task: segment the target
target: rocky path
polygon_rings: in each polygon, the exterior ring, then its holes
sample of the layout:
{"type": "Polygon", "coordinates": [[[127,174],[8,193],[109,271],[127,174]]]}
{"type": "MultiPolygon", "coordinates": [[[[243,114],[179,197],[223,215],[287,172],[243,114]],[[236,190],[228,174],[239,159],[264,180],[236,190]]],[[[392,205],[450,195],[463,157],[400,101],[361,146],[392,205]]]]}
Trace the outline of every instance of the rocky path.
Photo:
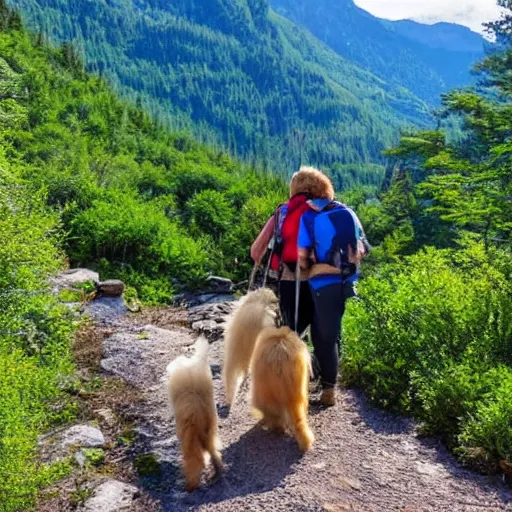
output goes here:
{"type": "MultiPolygon", "coordinates": [[[[450,512],[512,511],[512,489],[504,485],[498,477],[485,477],[464,469],[437,440],[418,437],[414,422],[371,408],[358,392],[340,390],[338,406],[327,410],[311,406],[310,423],[317,439],[312,450],[302,457],[294,440],[261,430],[251,416],[245,389],[227,416],[220,374],[222,359],[222,316],[230,310],[230,303],[219,303],[188,310],[155,310],[129,315],[121,297],[123,283],[109,281],[95,284],[103,293],[80,309],[94,318],[95,334],[82,340],[82,359],[96,361],[87,380],[92,383],[97,369],[110,384],[103,393],[91,398],[94,414],[85,418],[87,424],[71,426],[56,435],[56,446],[66,454],[69,446],[106,448],[105,465],[93,471],[85,462],[86,450],[74,454],[82,469],[49,492],[54,498],[41,502],[40,511],[118,512],[250,511],[331,512],[351,511],[450,512]],[[197,334],[190,327],[203,332],[211,339],[210,359],[220,420],[220,436],[224,446],[222,453],[226,471],[218,481],[212,483],[206,473],[201,489],[191,494],[184,493],[180,467],[180,452],[173,422],[169,414],[163,379],[167,364],[180,354],[192,352],[197,334]],[[123,426],[109,407],[113,407],[123,414],[123,426]]],[[[75,290],[72,285],[77,282],[96,282],[100,277],[84,268],[67,272],[55,282],[56,290],[75,290]]],[[[201,301],[216,301],[218,295],[203,295],[201,301]]]]}
{"type": "Polygon", "coordinates": [[[223,454],[226,472],[219,481],[212,483],[205,479],[202,489],[190,495],[182,491],[179,448],[173,424],[169,418],[165,393],[161,380],[168,362],[180,354],[190,352],[196,335],[183,326],[169,329],[123,321],[116,323],[113,334],[105,341],[101,371],[121,377],[142,391],[143,399],[133,412],[139,450],[154,454],[160,463],[161,474],[157,482],[141,479],[132,483],[140,489],[140,495],[127,510],[158,510],[178,512],[192,510],[217,511],[365,511],[437,512],[442,511],[512,511],[512,490],[503,485],[498,478],[484,477],[465,470],[436,440],[418,438],[413,422],[374,409],[355,391],[341,391],[339,405],[328,410],[312,408],[310,420],[316,439],[314,450],[302,457],[293,439],[272,434],[259,429],[250,415],[244,392],[227,417],[223,405],[224,399],[220,376],[222,343],[218,341],[211,343],[210,359],[215,381],[215,394],[220,416],[220,435],[224,445],[223,454]]]}

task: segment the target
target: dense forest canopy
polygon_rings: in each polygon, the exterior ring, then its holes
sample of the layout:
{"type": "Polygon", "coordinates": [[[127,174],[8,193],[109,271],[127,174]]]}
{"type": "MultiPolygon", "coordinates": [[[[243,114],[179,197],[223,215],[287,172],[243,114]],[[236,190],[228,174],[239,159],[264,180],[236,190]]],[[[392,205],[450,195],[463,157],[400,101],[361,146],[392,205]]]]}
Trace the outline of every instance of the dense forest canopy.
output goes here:
{"type": "MultiPolygon", "coordinates": [[[[108,77],[116,88],[173,129],[185,129],[209,144],[226,149],[229,153],[257,166],[288,174],[302,161],[327,167],[348,166],[348,170],[360,171],[363,164],[383,165],[382,150],[396,141],[400,129],[411,124],[424,125],[429,122],[429,107],[400,84],[388,82],[346,60],[315,38],[306,30],[275,14],[264,0],[232,0],[226,1],[184,0],[176,2],[120,0],[106,3],[101,1],[20,0],[14,3],[32,27],[54,41],[69,41],[84,57],[88,69],[108,77]]],[[[377,173],[362,178],[377,183],[383,174],[380,167],[377,173]]]]}

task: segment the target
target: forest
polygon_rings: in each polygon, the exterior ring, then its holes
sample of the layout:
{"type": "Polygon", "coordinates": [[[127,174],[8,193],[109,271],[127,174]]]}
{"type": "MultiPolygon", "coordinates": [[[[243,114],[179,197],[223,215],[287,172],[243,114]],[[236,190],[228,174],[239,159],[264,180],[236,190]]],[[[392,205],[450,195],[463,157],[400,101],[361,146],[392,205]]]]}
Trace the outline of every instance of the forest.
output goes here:
{"type": "Polygon", "coordinates": [[[439,105],[440,96],[453,88],[470,84],[473,79],[470,70],[473,64],[483,56],[485,43],[483,38],[466,27],[445,23],[431,25],[418,23],[411,20],[390,21],[374,17],[351,0],[318,0],[314,2],[307,0],[271,0],[271,6],[280,14],[292,21],[307,28],[319,39],[340,55],[364,69],[369,70],[387,83],[403,87],[430,105],[439,105]]]}
{"type": "MultiPolygon", "coordinates": [[[[44,37],[25,28],[19,15],[0,0],[0,232],[3,242],[0,248],[0,501],[7,512],[32,507],[40,489],[69,472],[69,462],[47,467],[36,464],[37,435],[73,419],[71,342],[76,322],[49,291],[48,278],[68,263],[98,268],[105,277],[123,278],[147,306],[168,302],[177,291],[195,288],[212,272],[239,280],[246,279],[251,267],[248,255],[249,244],[274,208],[286,198],[286,183],[270,171],[243,164],[216,147],[203,145],[182,132],[169,130],[142,109],[120,99],[104,77],[88,73],[72,45],[50,46],[44,37]]],[[[499,0],[507,14],[487,27],[499,44],[475,68],[478,87],[453,91],[443,96],[438,125],[447,119],[461,127],[457,131],[405,130],[398,144],[387,150],[388,170],[380,187],[350,167],[336,161],[338,172],[350,177],[355,185],[347,190],[332,172],[341,200],[356,208],[374,248],[363,269],[358,299],[350,302],[344,322],[342,374],[344,385],[358,387],[378,406],[414,416],[425,433],[439,436],[463,462],[481,471],[495,473],[512,464],[512,339],[512,0],[499,0]]],[[[361,172],[372,169],[359,162],[361,172]]]]}
{"type": "Polygon", "coordinates": [[[176,2],[122,0],[117,2],[44,0],[21,0],[13,3],[33,29],[52,42],[70,42],[86,63],[88,70],[105,75],[119,92],[174,130],[185,130],[207,144],[224,150],[253,166],[269,168],[287,177],[303,160],[327,167],[342,164],[357,172],[368,163],[378,171],[368,176],[369,183],[377,184],[382,176],[382,150],[397,141],[400,129],[411,124],[426,126],[431,122],[429,106],[401,85],[385,81],[337,54],[307,31],[273,12],[266,1],[231,0],[223,1],[183,0],[176,2]]]}

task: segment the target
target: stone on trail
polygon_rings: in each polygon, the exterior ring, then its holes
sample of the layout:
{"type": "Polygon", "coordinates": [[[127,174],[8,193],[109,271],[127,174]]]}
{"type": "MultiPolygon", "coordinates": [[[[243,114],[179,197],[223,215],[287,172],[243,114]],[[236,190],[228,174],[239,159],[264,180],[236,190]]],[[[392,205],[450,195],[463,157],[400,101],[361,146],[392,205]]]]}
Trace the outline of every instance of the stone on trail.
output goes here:
{"type": "Polygon", "coordinates": [[[88,282],[98,283],[99,279],[99,275],[97,272],[83,268],[77,268],[73,269],[70,269],[63,272],[51,279],[51,284],[55,293],[56,293],[64,289],[72,289],[77,285],[88,282]]]}
{"type": "Polygon", "coordinates": [[[230,279],[217,276],[209,276],[206,280],[211,289],[220,292],[224,292],[229,293],[234,290],[234,284],[230,279]]]}
{"type": "Polygon", "coordinates": [[[61,431],[52,432],[41,437],[39,443],[42,449],[42,458],[46,461],[56,461],[69,456],[71,451],[77,450],[80,448],[95,448],[102,447],[105,443],[105,439],[103,434],[98,428],[88,425],[76,425],[61,431]]]}
{"type": "Polygon", "coordinates": [[[105,443],[105,439],[101,431],[95,427],[87,425],[76,425],[71,427],[63,432],[59,445],[63,448],[76,445],[77,446],[93,448],[103,446],[105,443]]]}
{"type": "Polygon", "coordinates": [[[97,283],[96,287],[99,294],[103,296],[112,297],[119,297],[123,295],[125,287],[124,283],[120,280],[116,280],[112,279],[113,280],[108,280],[97,283]]]}
{"type": "Polygon", "coordinates": [[[82,512],[115,512],[129,509],[134,499],[138,494],[138,490],[135,486],[114,480],[107,480],[94,489],[92,497],[86,500],[84,504],[79,510],[82,512]]]}

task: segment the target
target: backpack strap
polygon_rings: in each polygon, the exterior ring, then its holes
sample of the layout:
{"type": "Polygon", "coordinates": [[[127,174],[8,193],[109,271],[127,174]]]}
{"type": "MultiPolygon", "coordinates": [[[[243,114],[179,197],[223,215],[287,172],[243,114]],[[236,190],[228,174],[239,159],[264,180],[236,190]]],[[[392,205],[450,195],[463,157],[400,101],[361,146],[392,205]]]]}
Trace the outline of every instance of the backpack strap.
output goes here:
{"type": "MultiPolygon", "coordinates": [[[[279,237],[279,231],[281,222],[281,218],[282,210],[286,203],[282,203],[275,209],[274,214],[274,231],[273,236],[271,240],[271,249],[265,269],[263,280],[263,286],[265,288],[273,258],[276,251],[277,246],[279,237]]],[[[281,263],[278,272],[278,279],[280,280],[282,274],[281,263]]]]}
{"type": "Polygon", "coordinates": [[[302,220],[306,229],[310,239],[313,243],[312,249],[314,253],[316,261],[318,259],[316,249],[317,244],[315,234],[315,223],[316,215],[311,215],[303,214],[302,220]]]}

